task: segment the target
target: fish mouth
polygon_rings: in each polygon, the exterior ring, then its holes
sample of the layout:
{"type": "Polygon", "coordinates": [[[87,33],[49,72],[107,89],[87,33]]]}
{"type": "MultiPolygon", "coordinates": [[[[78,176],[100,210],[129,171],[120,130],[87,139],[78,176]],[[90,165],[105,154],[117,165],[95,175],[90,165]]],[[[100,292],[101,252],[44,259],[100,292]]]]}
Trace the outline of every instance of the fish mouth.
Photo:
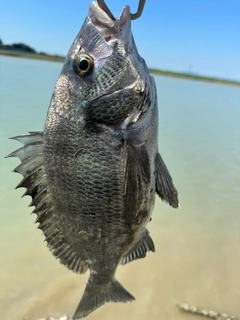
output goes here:
{"type": "Polygon", "coordinates": [[[114,39],[122,40],[125,43],[127,39],[131,28],[131,17],[130,8],[128,5],[124,7],[118,18],[114,18],[110,11],[107,13],[99,6],[98,2],[91,2],[89,10],[89,17],[94,25],[97,29],[100,34],[102,35],[106,42],[108,42],[114,39]]]}

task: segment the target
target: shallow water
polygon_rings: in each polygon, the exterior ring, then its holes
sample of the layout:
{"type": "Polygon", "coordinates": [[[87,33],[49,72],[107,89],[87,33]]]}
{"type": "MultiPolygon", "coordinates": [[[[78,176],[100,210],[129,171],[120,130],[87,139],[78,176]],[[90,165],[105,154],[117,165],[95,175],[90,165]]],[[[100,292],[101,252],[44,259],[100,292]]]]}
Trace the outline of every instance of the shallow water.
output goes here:
{"type": "MultiPolygon", "coordinates": [[[[177,320],[198,318],[180,312],[176,307],[176,303],[185,302],[206,308],[230,313],[240,316],[240,170],[240,88],[164,77],[156,77],[159,100],[160,123],[159,146],[162,155],[172,175],[179,192],[182,210],[174,210],[157,199],[152,222],[148,225],[156,247],[156,254],[149,253],[146,258],[118,268],[117,279],[137,298],[133,303],[121,304],[108,303],[88,316],[88,320],[101,319],[149,319],[156,320],[160,319],[177,320]]],[[[5,57],[0,57],[1,134],[0,147],[1,157],[0,174],[1,180],[0,204],[1,208],[0,223],[0,300],[1,320],[18,320],[26,316],[31,320],[50,315],[55,316],[65,313],[69,314],[73,313],[83,292],[88,275],[75,275],[60,264],[49,252],[41,232],[34,223],[35,217],[27,206],[31,202],[29,197],[20,198],[25,189],[13,190],[20,181],[22,176],[10,172],[20,163],[17,158],[3,159],[4,156],[21,146],[18,142],[7,139],[12,136],[38,130],[42,130],[54,84],[61,70],[61,63],[5,57]]]]}

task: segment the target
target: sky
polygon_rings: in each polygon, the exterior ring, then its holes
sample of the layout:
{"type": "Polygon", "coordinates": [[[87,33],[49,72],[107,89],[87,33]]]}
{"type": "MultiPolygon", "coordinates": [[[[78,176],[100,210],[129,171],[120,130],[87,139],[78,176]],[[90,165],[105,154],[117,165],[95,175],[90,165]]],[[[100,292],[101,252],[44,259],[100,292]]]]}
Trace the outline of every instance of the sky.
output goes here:
{"type": "MultiPolygon", "coordinates": [[[[196,73],[201,75],[214,76],[229,79],[240,80],[240,0],[146,0],[144,11],[140,18],[132,22],[132,31],[140,54],[146,61],[148,66],[167,70],[196,73]]],[[[52,54],[66,55],[88,12],[90,0],[0,0],[0,39],[6,44],[22,42],[32,47],[36,50],[52,54]]],[[[106,0],[107,4],[115,16],[119,15],[124,5],[130,5],[132,13],[136,12],[138,5],[138,0],[106,0]]]]}

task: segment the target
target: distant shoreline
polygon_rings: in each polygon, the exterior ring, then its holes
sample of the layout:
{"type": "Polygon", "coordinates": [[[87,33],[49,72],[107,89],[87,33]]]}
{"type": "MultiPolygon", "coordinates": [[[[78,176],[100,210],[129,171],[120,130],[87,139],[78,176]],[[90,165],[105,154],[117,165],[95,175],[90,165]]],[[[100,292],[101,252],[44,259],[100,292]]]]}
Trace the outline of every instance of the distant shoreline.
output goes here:
{"type": "Polygon", "coordinates": [[[31,59],[46,60],[50,61],[63,62],[65,59],[65,57],[54,55],[45,54],[37,53],[31,53],[23,52],[19,51],[11,50],[0,49],[0,55],[15,57],[29,58],[31,59]]]}
{"type": "MultiPolygon", "coordinates": [[[[212,77],[202,76],[193,74],[177,72],[157,69],[151,68],[149,68],[150,73],[158,75],[186,79],[200,81],[209,82],[213,83],[229,85],[240,86],[240,81],[231,80],[223,79],[212,77]]],[[[15,57],[19,57],[26,58],[43,60],[50,61],[63,62],[65,59],[65,57],[54,55],[43,54],[35,53],[27,53],[25,52],[8,50],[0,49],[0,55],[10,56],[15,57]]]]}
{"type": "Polygon", "coordinates": [[[220,84],[231,85],[236,86],[240,86],[240,81],[230,80],[212,77],[198,75],[185,73],[171,71],[155,69],[149,68],[150,73],[158,75],[162,75],[166,76],[171,77],[186,79],[200,81],[215,83],[220,84]]]}

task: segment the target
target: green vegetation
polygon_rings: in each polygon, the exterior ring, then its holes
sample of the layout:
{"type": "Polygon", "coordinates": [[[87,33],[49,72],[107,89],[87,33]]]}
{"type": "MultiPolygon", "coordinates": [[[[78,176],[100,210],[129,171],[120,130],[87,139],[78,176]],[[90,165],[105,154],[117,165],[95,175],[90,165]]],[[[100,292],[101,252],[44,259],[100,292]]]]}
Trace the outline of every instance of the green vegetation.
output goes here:
{"type": "MultiPolygon", "coordinates": [[[[38,59],[55,61],[62,62],[64,61],[65,57],[57,55],[50,55],[44,52],[38,52],[34,49],[29,46],[22,43],[16,43],[11,45],[7,45],[3,44],[2,40],[0,38],[0,55],[14,56],[19,57],[38,59]]],[[[149,68],[149,71],[153,74],[166,76],[173,77],[188,79],[192,80],[203,81],[218,83],[231,85],[240,86],[240,81],[237,81],[212,77],[202,76],[194,74],[177,72],[164,70],[149,68]]]]}
{"type": "Polygon", "coordinates": [[[231,85],[240,86],[240,81],[231,80],[212,77],[203,76],[195,74],[179,72],[170,71],[157,69],[149,68],[149,70],[152,74],[161,75],[172,77],[182,78],[187,79],[201,81],[212,82],[216,83],[225,84],[231,85]]]}
{"type": "Polygon", "coordinates": [[[29,53],[34,53],[35,55],[36,51],[34,49],[29,46],[22,43],[15,43],[11,45],[4,45],[1,40],[0,44],[0,48],[4,50],[17,51],[29,53]]]}
{"type": "Polygon", "coordinates": [[[65,58],[57,55],[50,55],[43,53],[29,53],[18,51],[1,49],[0,47],[0,55],[12,56],[19,57],[35,59],[47,60],[54,61],[63,62],[65,58]]]}
{"type": "Polygon", "coordinates": [[[36,50],[29,46],[25,44],[21,43],[15,43],[11,45],[7,44],[3,44],[2,40],[0,38],[0,55],[14,56],[19,57],[29,58],[46,60],[57,61],[61,62],[64,61],[65,57],[57,55],[50,55],[44,52],[37,52],[36,50]]]}

